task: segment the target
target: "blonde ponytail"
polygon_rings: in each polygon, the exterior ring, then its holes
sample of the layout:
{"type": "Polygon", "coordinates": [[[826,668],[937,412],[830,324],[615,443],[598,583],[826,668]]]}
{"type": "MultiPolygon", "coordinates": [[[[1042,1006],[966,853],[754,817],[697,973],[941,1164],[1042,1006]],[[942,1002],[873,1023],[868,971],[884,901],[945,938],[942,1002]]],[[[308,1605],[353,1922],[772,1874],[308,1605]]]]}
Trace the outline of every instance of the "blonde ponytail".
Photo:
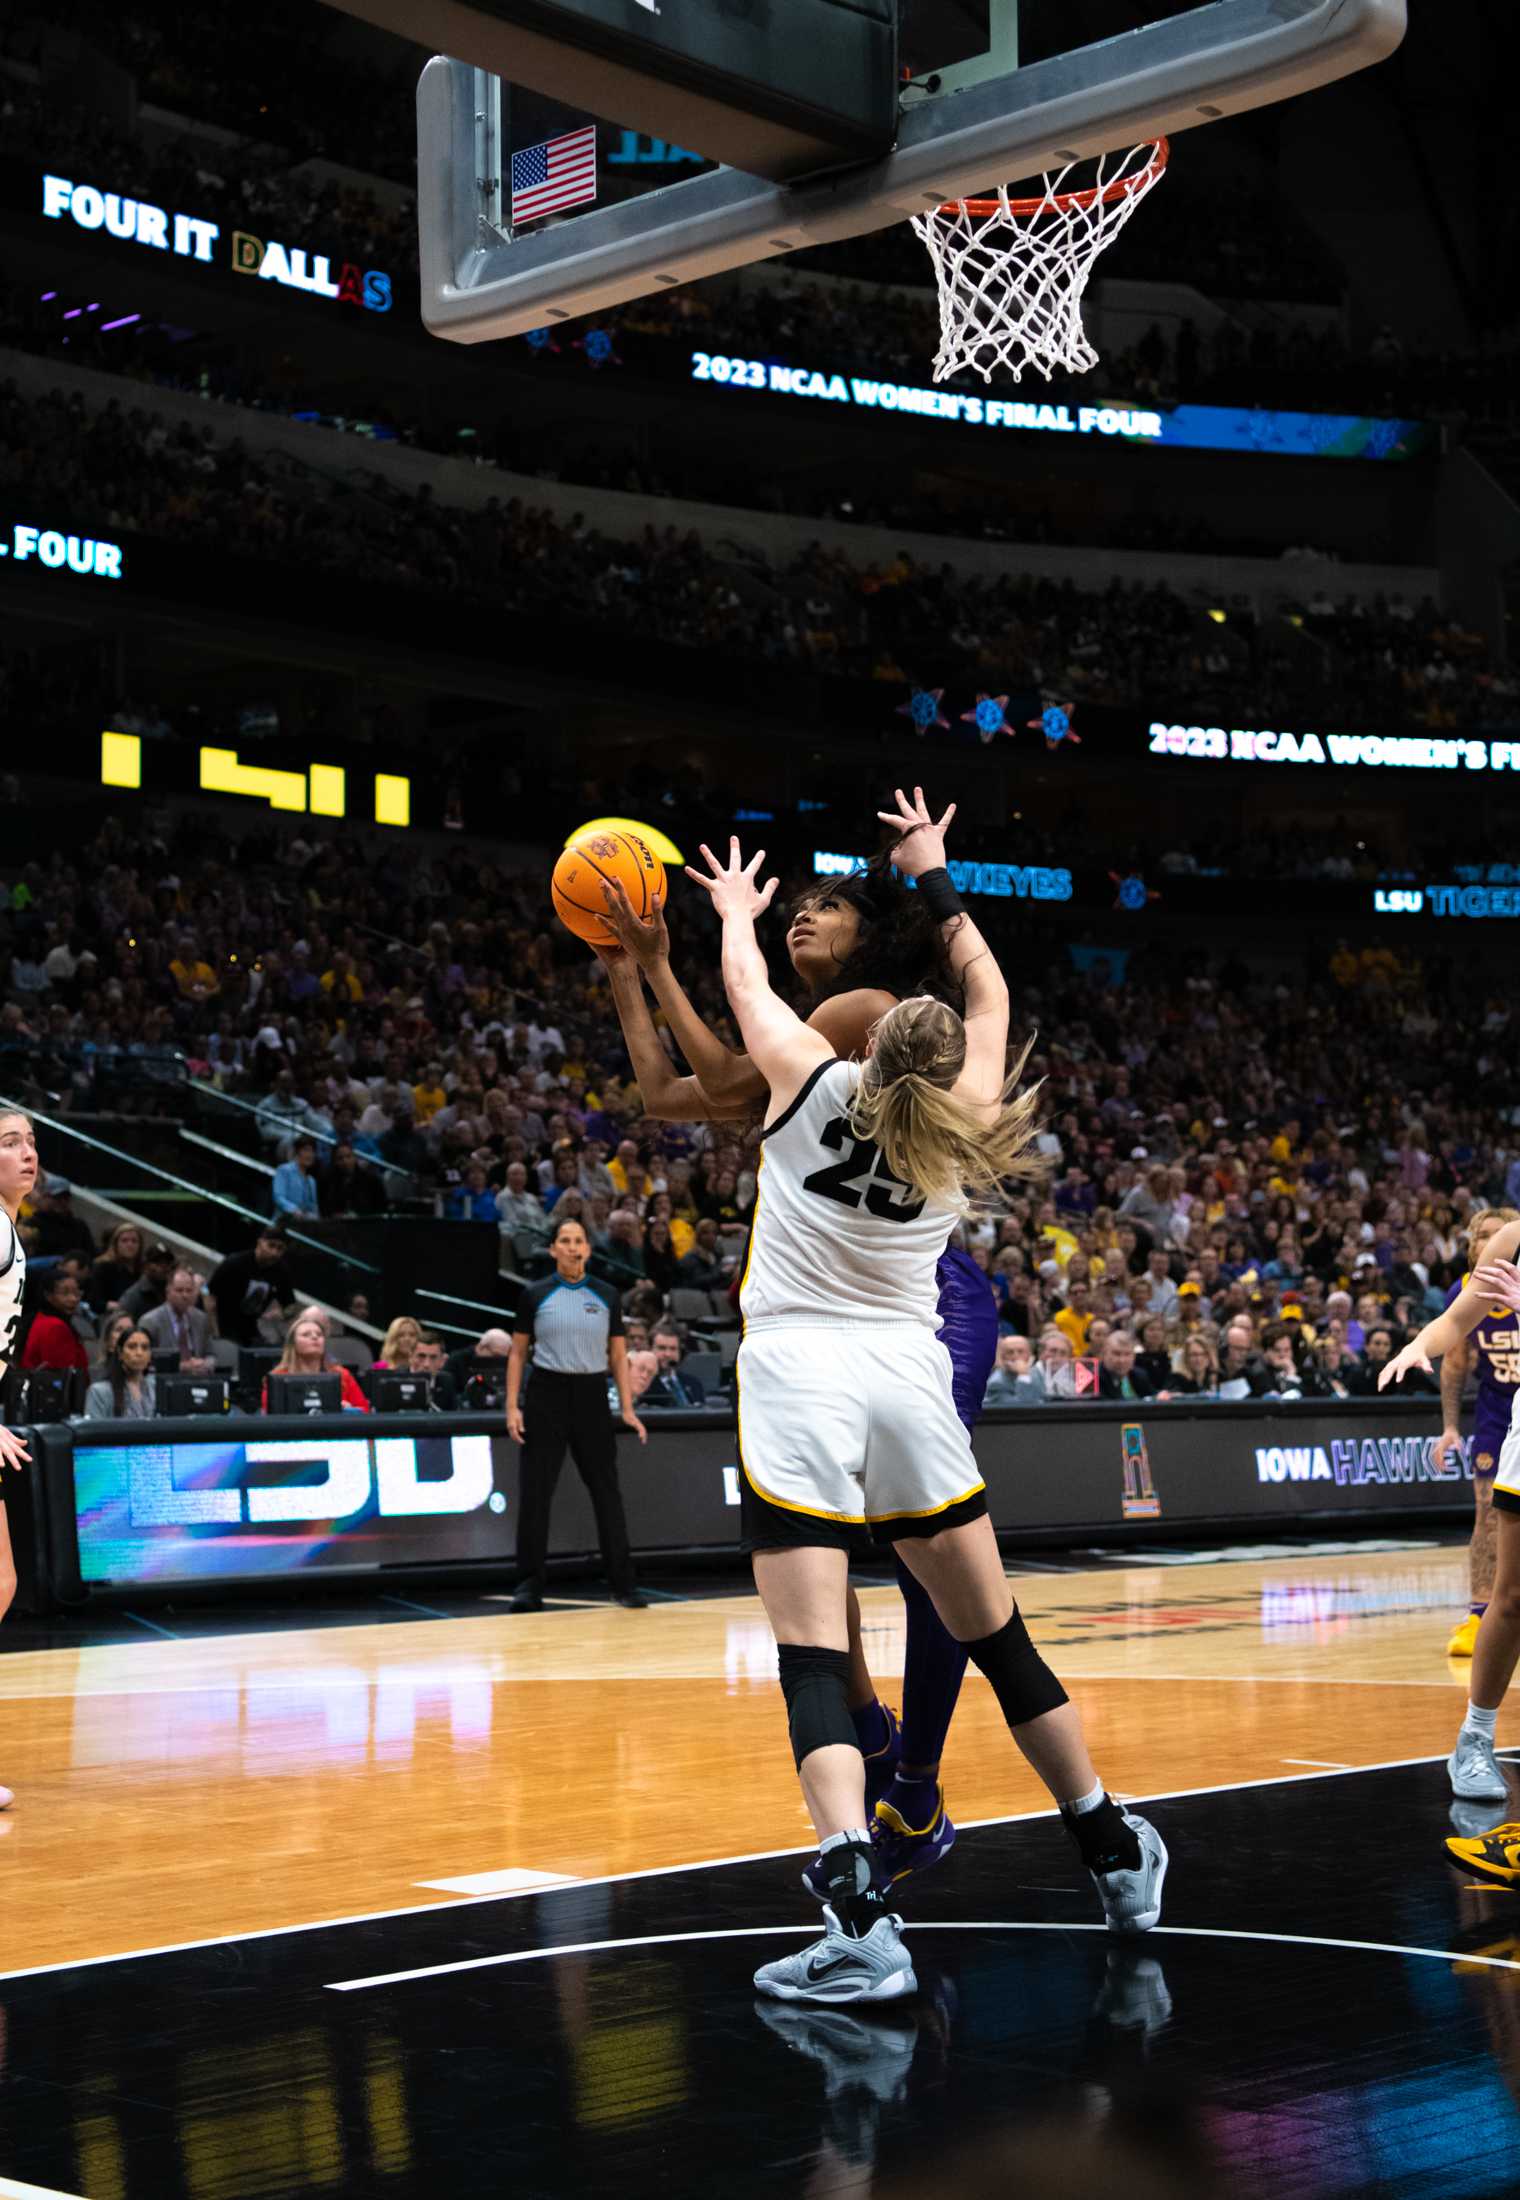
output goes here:
{"type": "Polygon", "coordinates": [[[964,1022],[946,1003],[925,995],[898,1002],[875,1026],[873,1052],[864,1065],[849,1114],[855,1136],[878,1143],[893,1174],[924,1198],[966,1213],[977,1195],[989,1195],[1007,1178],[1045,1175],[1049,1161],[1036,1151],[1039,1085],[1021,1092],[1018,1084],[1034,1042],[1031,1036],[1004,1083],[994,1118],[951,1091],[966,1062],[964,1022]]]}

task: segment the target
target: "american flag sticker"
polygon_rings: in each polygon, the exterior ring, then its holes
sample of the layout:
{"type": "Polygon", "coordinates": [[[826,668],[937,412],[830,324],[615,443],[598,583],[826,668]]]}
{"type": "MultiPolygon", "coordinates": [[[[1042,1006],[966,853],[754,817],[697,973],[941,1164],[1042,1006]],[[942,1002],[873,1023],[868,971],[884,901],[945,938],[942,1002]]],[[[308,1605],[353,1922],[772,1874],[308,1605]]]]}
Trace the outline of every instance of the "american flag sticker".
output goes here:
{"type": "Polygon", "coordinates": [[[511,223],[516,226],[596,198],[596,126],[592,123],[576,131],[515,153],[511,156],[511,223]]]}

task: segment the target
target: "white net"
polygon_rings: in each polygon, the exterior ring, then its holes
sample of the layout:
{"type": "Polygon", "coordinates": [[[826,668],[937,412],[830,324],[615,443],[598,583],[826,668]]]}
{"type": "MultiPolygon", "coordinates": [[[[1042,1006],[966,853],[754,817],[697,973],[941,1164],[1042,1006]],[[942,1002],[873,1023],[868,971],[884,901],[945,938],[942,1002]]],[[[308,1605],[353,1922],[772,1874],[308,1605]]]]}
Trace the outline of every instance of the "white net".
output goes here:
{"type": "Polygon", "coordinates": [[[954,201],[912,219],[912,226],[929,250],[939,291],[941,338],[933,369],[936,382],[968,369],[989,380],[1000,367],[1018,381],[1027,365],[1048,379],[1054,369],[1086,373],[1098,360],[1083,326],[1081,305],[1093,264],[1165,171],[1169,148],[1163,139],[1097,158],[1095,179],[1082,185],[1070,182],[1081,161],[1042,177],[1040,195],[1013,199],[1005,186],[992,197],[954,201]]]}

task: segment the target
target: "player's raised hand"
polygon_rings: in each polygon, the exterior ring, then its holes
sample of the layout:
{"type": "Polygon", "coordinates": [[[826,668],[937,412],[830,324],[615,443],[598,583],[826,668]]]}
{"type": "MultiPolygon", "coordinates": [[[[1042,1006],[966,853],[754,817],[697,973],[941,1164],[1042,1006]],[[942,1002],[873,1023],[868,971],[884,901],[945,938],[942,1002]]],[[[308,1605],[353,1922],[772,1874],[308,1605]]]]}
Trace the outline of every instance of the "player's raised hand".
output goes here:
{"type": "Polygon", "coordinates": [[[625,888],[620,881],[615,880],[602,887],[607,922],[616,935],[620,947],[640,969],[648,971],[669,960],[670,945],[663,907],[663,897],[657,893],[652,899],[649,919],[641,920],[634,911],[625,888]]]}
{"type": "Polygon", "coordinates": [[[1406,1344],[1396,1356],[1384,1365],[1379,1374],[1377,1387],[1380,1393],[1412,1370],[1419,1369],[1428,1373],[1433,1372],[1432,1363],[1427,1353],[1422,1350],[1417,1337],[1406,1344]]]}
{"type": "Polygon", "coordinates": [[[956,805],[952,802],[937,822],[931,816],[921,787],[915,787],[911,803],[900,788],[894,791],[897,810],[877,812],[882,822],[896,828],[897,837],[892,854],[898,867],[910,879],[946,863],[945,834],[956,812],[956,805]]]}
{"type": "Polygon", "coordinates": [[[1484,1297],[1510,1309],[1520,1311],[1520,1268],[1514,1263],[1502,1260],[1481,1262],[1473,1273],[1472,1286],[1484,1297]]]}
{"type": "Polygon", "coordinates": [[[766,858],[763,848],[745,865],[737,836],[731,836],[728,863],[724,866],[705,843],[701,845],[700,852],[709,866],[707,874],[687,865],[685,874],[708,892],[720,916],[756,916],[768,907],[780,882],[774,876],[761,887],[757,875],[766,858]]]}

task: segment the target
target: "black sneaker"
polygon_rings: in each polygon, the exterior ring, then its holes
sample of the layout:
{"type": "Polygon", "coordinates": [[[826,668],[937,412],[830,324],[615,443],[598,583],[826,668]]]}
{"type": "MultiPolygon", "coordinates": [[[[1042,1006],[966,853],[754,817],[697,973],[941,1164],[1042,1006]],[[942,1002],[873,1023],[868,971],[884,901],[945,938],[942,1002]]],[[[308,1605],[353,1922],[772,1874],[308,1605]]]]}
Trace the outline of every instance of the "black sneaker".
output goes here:
{"type": "Polygon", "coordinates": [[[541,1586],[536,1580],[528,1580],[519,1585],[511,1601],[510,1610],[514,1612],[535,1612],[544,1610],[544,1599],[541,1586]]]}
{"type": "Polygon", "coordinates": [[[614,1592],[613,1601],[622,1608],[637,1610],[648,1608],[648,1600],[636,1587],[622,1592],[614,1592]]]}

